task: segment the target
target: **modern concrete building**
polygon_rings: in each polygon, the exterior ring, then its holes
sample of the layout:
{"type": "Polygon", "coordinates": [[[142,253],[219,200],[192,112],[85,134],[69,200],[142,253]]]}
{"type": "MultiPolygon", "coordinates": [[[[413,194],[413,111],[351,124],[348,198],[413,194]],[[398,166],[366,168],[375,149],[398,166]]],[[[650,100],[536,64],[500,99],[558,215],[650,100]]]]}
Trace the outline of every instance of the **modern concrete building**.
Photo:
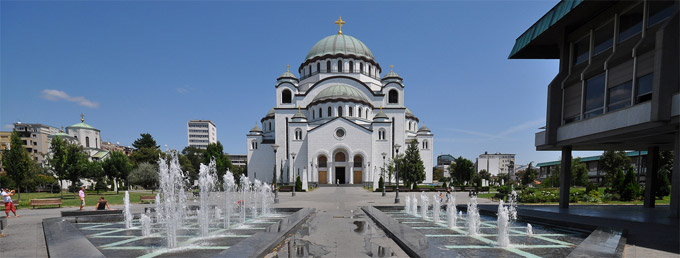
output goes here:
{"type": "Polygon", "coordinates": [[[188,146],[202,149],[206,149],[208,144],[217,142],[217,132],[216,125],[210,120],[190,120],[187,124],[188,146]]]}
{"type": "Polygon", "coordinates": [[[493,176],[497,176],[499,174],[508,174],[512,177],[514,177],[515,158],[515,154],[502,154],[500,153],[490,154],[486,152],[483,154],[479,155],[475,162],[476,171],[479,172],[485,170],[493,176]]]}
{"type": "Polygon", "coordinates": [[[446,177],[451,177],[451,172],[450,168],[453,163],[455,166],[455,157],[449,154],[444,154],[442,155],[437,156],[437,161],[436,166],[435,168],[444,170],[443,171],[443,176],[446,177]]]}
{"type": "Polygon", "coordinates": [[[243,167],[247,166],[247,155],[229,155],[232,165],[233,166],[243,167]]]}
{"type": "Polygon", "coordinates": [[[44,164],[48,155],[50,146],[50,140],[48,136],[59,132],[58,128],[46,125],[34,123],[24,123],[18,122],[14,124],[14,130],[18,132],[24,146],[27,150],[34,161],[40,164],[44,164]]]}
{"type": "MultiPolygon", "coordinates": [[[[535,143],[537,150],[558,150],[562,151],[560,206],[568,209],[571,150],[647,150],[647,175],[653,179],[658,169],[658,154],[660,149],[675,151],[674,163],[680,165],[680,134],[678,130],[680,111],[680,75],[679,1],[599,1],[565,0],[560,2],[518,38],[509,56],[512,59],[560,59],[559,72],[548,86],[547,114],[545,131],[536,134],[535,143]]],[[[671,215],[677,217],[680,212],[680,166],[674,166],[672,174],[671,215]]],[[[645,206],[654,207],[653,180],[647,180],[645,191],[645,206]]]]}
{"type": "MultiPolygon", "coordinates": [[[[405,152],[408,143],[416,141],[426,174],[424,182],[432,182],[434,136],[427,127],[418,125],[419,120],[405,105],[405,86],[401,77],[390,69],[389,73],[381,77],[382,68],[366,45],[358,39],[340,32],[321,39],[312,47],[298,68],[300,79],[287,70],[279,77],[275,86],[275,105],[261,120],[262,129],[256,124],[247,135],[248,172],[264,182],[272,182],[273,170],[287,182],[291,182],[299,175],[305,188],[306,182],[325,184],[372,184],[377,187],[382,167],[397,155],[405,152]]],[[[340,20],[336,24],[341,25],[344,21],[340,20]]]]}
{"type": "MultiPolygon", "coordinates": [[[[601,169],[599,159],[600,161],[601,156],[589,156],[580,158],[581,163],[584,163],[588,169],[588,173],[589,181],[600,185],[604,180],[605,174],[601,169]]],[[[625,153],[631,160],[635,172],[640,182],[644,182],[646,174],[646,165],[647,151],[629,151],[625,153]]],[[[546,178],[552,173],[557,170],[561,163],[561,160],[537,163],[536,166],[539,172],[536,178],[540,181],[546,178]]]]}

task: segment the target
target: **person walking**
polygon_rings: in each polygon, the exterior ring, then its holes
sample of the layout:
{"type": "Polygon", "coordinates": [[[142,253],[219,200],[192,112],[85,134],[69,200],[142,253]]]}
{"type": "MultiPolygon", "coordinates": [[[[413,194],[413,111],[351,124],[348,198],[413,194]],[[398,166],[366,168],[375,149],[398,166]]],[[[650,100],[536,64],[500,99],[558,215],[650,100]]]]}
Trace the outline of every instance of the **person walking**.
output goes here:
{"type": "Polygon", "coordinates": [[[14,206],[11,196],[15,195],[15,191],[13,190],[10,191],[9,188],[5,188],[4,190],[0,192],[0,195],[2,195],[3,201],[5,206],[5,210],[6,216],[9,220],[10,216],[9,215],[10,210],[14,215],[16,217],[20,217],[20,216],[16,214],[16,209],[15,204],[14,206]]]}
{"type": "Polygon", "coordinates": [[[79,190],[80,204],[80,210],[82,211],[84,209],[85,203],[85,196],[84,187],[81,187],[80,192],[79,190]]]}

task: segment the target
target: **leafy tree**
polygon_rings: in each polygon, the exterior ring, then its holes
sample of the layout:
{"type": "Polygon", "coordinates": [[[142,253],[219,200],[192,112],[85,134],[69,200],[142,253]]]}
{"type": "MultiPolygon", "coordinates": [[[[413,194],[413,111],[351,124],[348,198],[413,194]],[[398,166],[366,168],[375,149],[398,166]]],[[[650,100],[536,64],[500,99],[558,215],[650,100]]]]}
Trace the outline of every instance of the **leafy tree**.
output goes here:
{"type": "Polygon", "coordinates": [[[655,186],[654,195],[660,200],[671,193],[670,184],[671,179],[672,175],[673,163],[673,157],[674,153],[670,151],[661,151],[659,157],[659,162],[660,168],[656,175],[656,182],[655,186]]]}
{"type": "Polygon", "coordinates": [[[181,154],[178,154],[178,160],[180,164],[181,170],[187,175],[190,182],[194,182],[194,180],[198,180],[198,174],[197,170],[195,170],[192,164],[190,159],[186,156],[181,154]]]}
{"type": "Polygon", "coordinates": [[[623,201],[630,201],[636,199],[640,196],[640,188],[632,165],[628,168],[623,180],[623,184],[619,193],[623,201]]]}
{"type": "Polygon", "coordinates": [[[421,159],[418,147],[418,142],[414,140],[409,143],[403,157],[397,158],[399,174],[405,183],[412,183],[417,184],[422,182],[425,178],[425,168],[422,160],[421,159]]]}
{"type": "Polygon", "coordinates": [[[379,180],[379,184],[378,188],[382,189],[384,186],[384,178],[381,176],[379,180]]]}
{"type": "Polygon", "coordinates": [[[154,138],[148,133],[143,133],[139,135],[141,136],[141,137],[135,140],[132,145],[134,147],[137,149],[148,148],[159,149],[159,147],[156,142],[154,138]]]}
{"type": "Polygon", "coordinates": [[[94,186],[97,193],[98,195],[100,190],[105,189],[106,189],[106,174],[102,166],[102,162],[100,161],[92,161],[87,163],[87,176],[90,180],[94,182],[94,186]]]}
{"type": "Polygon", "coordinates": [[[586,164],[581,162],[581,158],[576,158],[572,160],[571,171],[571,185],[574,186],[586,186],[588,182],[588,169],[586,165],[586,164]]]}
{"type": "Polygon", "coordinates": [[[15,131],[11,134],[10,145],[10,149],[3,152],[3,166],[7,174],[16,184],[18,191],[18,199],[21,199],[20,195],[21,191],[20,189],[29,173],[33,162],[27,151],[23,146],[22,142],[19,136],[19,132],[15,131]]]}
{"type": "Polygon", "coordinates": [[[135,185],[140,185],[146,189],[150,189],[155,190],[157,187],[159,176],[156,165],[149,163],[142,163],[137,166],[137,168],[133,169],[130,174],[130,182],[135,185]]]}
{"type": "Polygon", "coordinates": [[[71,181],[71,189],[75,189],[82,184],[80,184],[80,179],[88,176],[86,174],[88,167],[88,156],[83,150],[82,146],[75,144],[68,144],[66,147],[66,157],[65,161],[66,165],[66,179],[71,181]]]}
{"type": "Polygon", "coordinates": [[[473,162],[461,156],[455,159],[455,166],[451,170],[455,179],[458,184],[462,184],[465,182],[469,182],[472,180],[474,173],[474,166],[473,162]]]}
{"type": "Polygon", "coordinates": [[[521,181],[522,185],[528,185],[534,182],[534,181],[536,177],[536,172],[534,168],[533,170],[532,163],[531,161],[528,166],[525,170],[521,177],[521,181]]]}
{"type": "Polygon", "coordinates": [[[235,178],[237,177],[240,178],[241,175],[245,175],[248,176],[247,165],[242,167],[240,166],[233,166],[233,168],[229,170],[231,171],[235,178]]]}
{"type": "Polygon", "coordinates": [[[191,180],[195,180],[198,178],[198,174],[197,174],[200,169],[200,165],[201,163],[204,159],[205,154],[205,150],[194,147],[185,147],[181,152],[181,153],[183,157],[184,155],[191,164],[192,168],[190,171],[189,169],[184,167],[184,165],[181,160],[180,162],[183,166],[182,170],[186,172],[189,172],[190,178],[194,178],[194,176],[192,176],[191,171],[194,171],[195,175],[195,179],[191,180]]]}
{"type": "Polygon", "coordinates": [[[128,180],[128,176],[130,172],[132,167],[129,161],[127,156],[121,152],[117,151],[112,151],[109,156],[109,158],[104,161],[103,166],[106,175],[110,180],[123,179],[127,182],[128,180]]]}
{"type": "Polygon", "coordinates": [[[204,164],[208,164],[211,159],[215,159],[218,179],[222,180],[223,175],[226,173],[227,169],[231,169],[232,165],[230,160],[228,156],[224,154],[222,145],[219,141],[216,143],[212,143],[208,144],[203,161],[204,164]]]}
{"type": "Polygon", "coordinates": [[[164,154],[157,148],[141,148],[132,152],[130,156],[130,160],[134,166],[143,163],[156,163],[161,155],[164,154]]]}
{"type": "Polygon", "coordinates": [[[302,183],[300,177],[301,176],[296,176],[295,186],[295,190],[299,192],[303,191],[302,190],[302,183]]]}
{"type": "Polygon", "coordinates": [[[481,179],[490,180],[491,176],[491,175],[486,169],[482,169],[479,173],[479,174],[481,178],[481,179]]]}
{"type": "Polygon", "coordinates": [[[612,151],[608,150],[603,152],[599,162],[602,170],[605,174],[605,185],[613,187],[613,181],[618,173],[618,169],[622,170],[628,167],[631,163],[631,161],[624,151],[612,151]]]}
{"type": "Polygon", "coordinates": [[[63,189],[63,182],[66,178],[67,173],[66,168],[66,146],[67,144],[60,136],[56,136],[51,140],[50,151],[52,154],[51,158],[48,159],[48,163],[51,169],[56,177],[59,181],[60,187],[61,197],[63,198],[63,193],[61,189],[63,189]]]}
{"type": "Polygon", "coordinates": [[[442,168],[438,168],[434,167],[432,168],[433,172],[433,180],[439,181],[443,181],[444,177],[444,170],[442,168]]]}

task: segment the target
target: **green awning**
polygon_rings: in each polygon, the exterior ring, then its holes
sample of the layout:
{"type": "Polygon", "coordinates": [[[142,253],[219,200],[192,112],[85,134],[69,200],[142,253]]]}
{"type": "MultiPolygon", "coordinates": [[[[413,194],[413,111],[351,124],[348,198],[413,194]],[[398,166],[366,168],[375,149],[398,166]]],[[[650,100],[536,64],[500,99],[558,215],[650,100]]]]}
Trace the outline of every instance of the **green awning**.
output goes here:
{"type": "MultiPolygon", "coordinates": [[[[643,156],[647,155],[647,151],[628,151],[630,152],[626,152],[626,156],[631,157],[639,156],[643,156]]],[[[537,167],[553,166],[561,164],[561,161],[550,161],[552,162],[547,162],[537,163],[536,166],[537,167]]],[[[584,157],[580,158],[582,163],[583,162],[594,161],[598,160],[602,157],[600,156],[591,156],[587,157],[584,157]]]]}

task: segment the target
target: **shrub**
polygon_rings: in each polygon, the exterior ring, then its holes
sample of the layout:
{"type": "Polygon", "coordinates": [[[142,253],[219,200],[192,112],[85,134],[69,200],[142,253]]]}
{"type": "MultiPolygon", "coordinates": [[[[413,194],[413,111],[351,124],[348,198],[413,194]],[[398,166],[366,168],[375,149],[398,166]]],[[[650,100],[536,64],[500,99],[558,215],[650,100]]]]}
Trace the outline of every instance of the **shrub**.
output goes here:
{"type": "Polygon", "coordinates": [[[447,188],[448,187],[446,182],[444,182],[442,186],[443,188],[447,188]]]}
{"type": "Polygon", "coordinates": [[[587,192],[588,193],[585,197],[585,201],[590,202],[600,202],[602,197],[602,194],[597,190],[592,190],[587,192]]]}
{"type": "Polygon", "coordinates": [[[598,189],[596,185],[591,182],[588,182],[586,185],[586,187],[585,192],[589,194],[590,194],[591,191],[598,191],[598,189]]]}
{"type": "Polygon", "coordinates": [[[502,186],[498,188],[498,192],[502,194],[507,195],[511,192],[511,186],[509,185],[505,185],[503,186],[502,186]]]}
{"type": "Polygon", "coordinates": [[[382,189],[384,186],[384,180],[382,176],[381,176],[379,180],[379,184],[378,188],[382,189]]]}
{"type": "Polygon", "coordinates": [[[621,200],[626,201],[630,201],[636,199],[640,196],[640,188],[639,186],[632,168],[629,168],[623,180],[623,184],[619,193],[621,200]]]}
{"type": "Polygon", "coordinates": [[[299,175],[298,177],[297,175],[295,185],[295,190],[299,192],[302,191],[302,183],[299,175]]]}

